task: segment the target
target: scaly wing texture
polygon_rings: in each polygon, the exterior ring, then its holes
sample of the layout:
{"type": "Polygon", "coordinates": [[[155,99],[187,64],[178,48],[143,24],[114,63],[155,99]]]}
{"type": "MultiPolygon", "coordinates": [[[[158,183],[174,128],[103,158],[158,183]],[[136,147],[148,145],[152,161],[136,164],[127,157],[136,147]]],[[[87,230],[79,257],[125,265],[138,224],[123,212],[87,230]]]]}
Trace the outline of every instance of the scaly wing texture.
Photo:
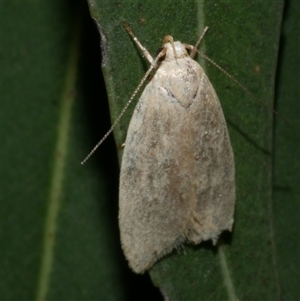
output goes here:
{"type": "Polygon", "coordinates": [[[175,68],[169,61],[161,66],[152,80],[146,87],[138,103],[131,120],[126,140],[121,169],[119,200],[119,219],[122,247],[132,269],[140,274],[152,266],[157,259],[170,252],[185,240],[196,244],[208,239],[216,241],[221,231],[232,228],[235,198],[234,160],[226,124],[219,101],[213,88],[201,67],[194,61],[188,58],[178,60],[175,68]]]}

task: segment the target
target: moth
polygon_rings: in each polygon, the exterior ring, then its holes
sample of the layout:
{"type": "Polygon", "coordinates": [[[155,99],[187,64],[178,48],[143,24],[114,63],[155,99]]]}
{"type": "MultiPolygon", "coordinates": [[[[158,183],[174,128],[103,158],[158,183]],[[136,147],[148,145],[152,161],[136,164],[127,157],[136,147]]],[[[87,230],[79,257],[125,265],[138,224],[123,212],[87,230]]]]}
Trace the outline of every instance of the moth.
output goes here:
{"type": "Polygon", "coordinates": [[[165,36],[162,49],[155,60],[135,37],[127,23],[125,27],[151,64],[152,68],[157,68],[154,76],[146,86],[137,104],[129,124],[121,166],[119,193],[119,224],[122,248],[132,270],[137,273],[144,273],[159,259],[185,243],[197,244],[206,240],[212,240],[215,245],[219,236],[225,230],[231,231],[234,220],[235,194],[235,173],[234,158],[226,123],[219,100],[213,87],[201,66],[192,58],[204,34],[200,38],[195,47],[176,41],[170,36],[165,36]],[[187,52],[191,50],[191,57],[187,52]]]}

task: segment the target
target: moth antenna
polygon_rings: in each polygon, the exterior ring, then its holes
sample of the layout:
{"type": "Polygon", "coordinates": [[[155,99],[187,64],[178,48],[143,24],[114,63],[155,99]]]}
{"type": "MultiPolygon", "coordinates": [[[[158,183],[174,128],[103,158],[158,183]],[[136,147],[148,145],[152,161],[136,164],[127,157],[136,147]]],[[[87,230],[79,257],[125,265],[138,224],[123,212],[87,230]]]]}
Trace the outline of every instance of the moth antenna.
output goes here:
{"type": "MultiPolygon", "coordinates": [[[[292,123],[287,119],[287,118],[280,114],[276,111],[270,106],[266,104],[257,97],[252,93],[245,87],[236,79],[224,69],[216,63],[205,54],[201,51],[195,49],[194,51],[201,55],[204,58],[213,65],[221,71],[234,82],[241,88],[257,102],[264,107],[268,109],[278,116],[279,117],[283,119],[290,124],[292,123]]],[[[187,46],[191,46],[187,48],[193,49],[195,47],[191,45],[187,45],[187,46]]]]}
{"type": "Polygon", "coordinates": [[[81,163],[83,165],[91,156],[96,150],[103,142],[109,135],[113,130],[122,117],[129,106],[133,100],[139,90],[140,89],[150,73],[151,72],[158,61],[164,54],[164,50],[162,50],[157,56],[147,71],[139,84],[136,89],[133,93],[125,106],[109,130],[103,137],[95,146],[81,163]]]}
{"type": "MultiPolygon", "coordinates": [[[[212,64],[222,72],[234,82],[241,88],[258,103],[264,107],[268,109],[274,113],[274,114],[279,115],[277,111],[275,110],[270,106],[266,104],[252,93],[237,80],[224,69],[208,57],[202,52],[201,51],[197,51],[200,55],[212,64]]],[[[290,123],[287,119],[282,116],[281,117],[290,123]]]]}
{"type": "Polygon", "coordinates": [[[207,25],[204,29],[195,46],[186,44],[184,44],[186,48],[191,50],[190,57],[193,58],[197,52],[199,54],[222,72],[233,81],[258,103],[283,119],[290,124],[291,122],[286,118],[280,114],[275,110],[271,107],[266,104],[252,93],[237,80],[230,74],[206,55],[202,52],[197,49],[199,46],[205,34],[209,28],[207,25]]]}
{"type": "Polygon", "coordinates": [[[195,45],[190,54],[190,58],[191,56],[192,60],[195,56],[197,52],[198,46],[199,48],[200,43],[202,40],[205,34],[209,28],[210,27],[206,26],[203,31],[201,35],[195,45]]]}
{"type": "Polygon", "coordinates": [[[141,50],[143,54],[150,63],[155,67],[157,66],[155,65],[154,64],[154,60],[153,58],[146,48],[141,44],[136,36],[135,36],[128,23],[126,20],[123,20],[123,24],[125,28],[128,33],[132,38],[133,40],[141,50]]]}

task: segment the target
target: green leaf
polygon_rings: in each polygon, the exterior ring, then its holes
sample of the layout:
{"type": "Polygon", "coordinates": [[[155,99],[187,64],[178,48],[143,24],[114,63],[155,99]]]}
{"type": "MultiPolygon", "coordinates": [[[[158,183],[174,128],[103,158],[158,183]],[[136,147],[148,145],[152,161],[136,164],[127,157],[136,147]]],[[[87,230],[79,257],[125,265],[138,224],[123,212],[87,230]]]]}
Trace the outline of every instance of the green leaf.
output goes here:
{"type": "MultiPolygon", "coordinates": [[[[171,300],[199,300],[200,296],[202,300],[248,299],[275,300],[280,298],[282,292],[281,281],[281,271],[278,267],[276,252],[276,240],[273,222],[272,178],[273,114],[271,110],[265,110],[263,105],[256,102],[219,71],[205,61],[200,60],[215,87],[221,101],[226,116],[236,160],[237,200],[234,232],[231,237],[224,236],[221,247],[215,248],[209,243],[194,247],[187,247],[182,255],[176,252],[157,263],[150,272],[155,285],[161,288],[164,295],[171,300]]],[[[103,46],[107,53],[103,68],[109,98],[112,120],[115,120],[147,69],[147,64],[129,36],[123,33],[122,21],[126,19],[143,45],[153,54],[159,48],[162,38],[169,33],[177,40],[191,44],[195,42],[205,25],[211,27],[202,46],[207,54],[236,78],[264,103],[269,107],[273,106],[277,60],[283,7],[282,1],[248,3],[232,1],[213,3],[177,2],[160,2],[155,5],[149,1],[142,4],[133,2],[127,3],[104,4],[96,1],[89,1],[91,13],[105,37],[103,46]]],[[[124,142],[127,128],[134,106],[132,106],[114,131],[117,146],[124,142]]]]}
{"type": "MultiPolygon", "coordinates": [[[[87,300],[158,300],[162,298],[149,282],[148,273],[142,276],[136,275],[129,270],[120,246],[118,227],[118,171],[116,148],[111,135],[83,167],[79,164],[109,128],[109,109],[111,120],[115,120],[149,66],[123,27],[122,20],[126,19],[143,45],[154,55],[165,35],[170,33],[177,40],[193,45],[205,25],[210,28],[200,49],[235,77],[263,102],[271,106],[273,101],[283,1],[262,2],[210,1],[205,2],[183,1],[138,2],[89,1],[90,12],[102,36],[102,66],[110,108],[107,107],[105,87],[101,86],[101,74],[99,36],[83,1],[59,1],[7,1],[2,3],[1,92],[1,119],[2,123],[1,156],[2,201],[1,206],[1,300],[87,300]]],[[[186,246],[183,251],[174,252],[157,263],[149,272],[154,284],[159,287],[166,300],[297,300],[299,293],[299,227],[295,226],[299,219],[299,157],[298,105],[299,60],[297,42],[299,12],[295,1],[288,6],[284,24],[285,46],[280,53],[277,107],[292,123],[291,127],[279,118],[273,133],[273,114],[257,103],[223,74],[206,61],[200,60],[216,90],[225,113],[235,155],[237,174],[237,200],[234,230],[232,236],[225,232],[218,249],[207,242],[195,247],[186,246]]],[[[133,103],[114,131],[117,146],[125,141],[127,127],[134,107],[133,103]]]]}

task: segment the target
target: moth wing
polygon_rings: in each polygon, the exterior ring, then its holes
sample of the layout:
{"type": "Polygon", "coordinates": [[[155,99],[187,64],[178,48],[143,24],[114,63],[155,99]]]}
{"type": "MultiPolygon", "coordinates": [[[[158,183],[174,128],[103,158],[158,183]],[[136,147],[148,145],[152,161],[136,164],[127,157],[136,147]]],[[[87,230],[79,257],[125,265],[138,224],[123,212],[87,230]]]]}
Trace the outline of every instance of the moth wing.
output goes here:
{"type": "Polygon", "coordinates": [[[221,232],[232,227],[235,198],[234,169],[234,159],[225,120],[217,95],[201,67],[203,73],[198,88],[191,105],[187,108],[182,106],[164,87],[153,87],[151,81],[146,87],[136,107],[129,126],[121,165],[119,199],[119,221],[122,247],[132,269],[138,273],[145,272],[157,259],[170,252],[185,241],[191,242],[196,244],[208,239],[216,240],[221,232]]]}
{"type": "Polygon", "coordinates": [[[204,240],[212,239],[215,244],[222,230],[232,230],[235,202],[235,170],[234,157],[229,135],[220,102],[212,85],[206,75],[204,74],[200,90],[199,101],[195,102],[196,105],[192,115],[195,116],[193,123],[198,125],[193,130],[195,153],[195,165],[194,174],[196,182],[195,188],[197,196],[197,201],[196,210],[194,213],[194,221],[188,236],[188,240],[197,244],[204,240]],[[200,110],[201,116],[197,115],[200,110]]]}

